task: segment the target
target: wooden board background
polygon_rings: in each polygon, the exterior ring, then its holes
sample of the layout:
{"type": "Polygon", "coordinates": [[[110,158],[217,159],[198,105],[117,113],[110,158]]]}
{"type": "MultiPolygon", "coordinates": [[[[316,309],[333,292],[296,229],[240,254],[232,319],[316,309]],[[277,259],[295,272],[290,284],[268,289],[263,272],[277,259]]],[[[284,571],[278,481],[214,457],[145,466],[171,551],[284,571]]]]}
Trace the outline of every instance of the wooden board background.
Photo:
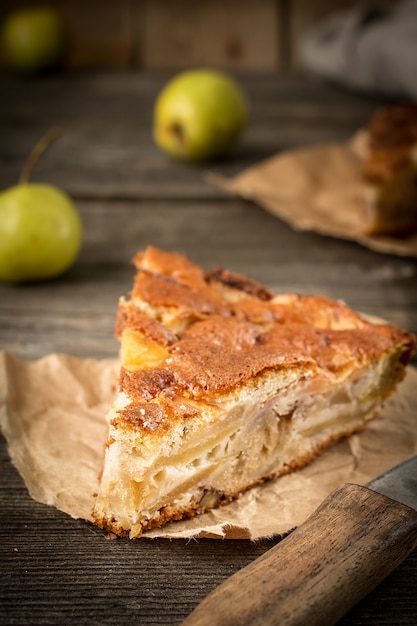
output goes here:
{"type": "MultiPolygon", "coordinates": [[[[70,193],[81,214],[85,234],[79,259],[60,280],[22,286],[0,284],[0,347],[21,358],[32,359],[57,351],[84,357],[115,357],[119,346],[112,335],[118,297],[130,289],[133,273],[130,258],[148,243],[185,252],[208,269],[219,264],[262,281],[276,292],[309,292],[341,299],[354,307],[417,332],[417,259],[378,254],[352,242],[323,237],[313,232],[297,232],[250,201],[232,197],[207,182],[203,174],[208,165],[178,163],[157,149],[152,139],[151,124],[153,103],[169,71],[124,71],[120,58],[132,58],[130,48],[116,47],[117,33],[131,23],[107,17],[107,49],[115,64],[120,50],[118,71],[77,71],[28,80],[3,72],[0,105],[0,189],[13,184],[31,147],[53,124],[62,127],[62,135],[45,154],[33,173],[33,180],[52,183],[70,193]]],[[[107,541],[99,529],[32,500],[9,457],[5,440],[0,438],[0,625],[39,626],[103,626],[107,625],[178,626],[199,601],[221,582],[273,546],[278,539],[259,541],[177,540],[107,541]]],[[[327,141],[344,141],[366,122],[380,100],[315,82],[292,73],[252,71],[241,81],[252,104],[251,124],[234,156],[209,165],[212,171],[228,177],[280,150],[327,141]]],[[[417,550],[337,626],[415,626],[417,611],[417,550]]],[[[127,3],[85,2],[85,15],[99,4],[103,12],[127,3]]],[[[85,18],[83,33],[91,32],[91,44],[100,32],[102,17],[92,27],[85,18]]]]}
{"type": "MultiPolygon", "coordinates": [[[[67,64],[70,69],[89,68],[108,68],[147,70],[174,69],[192,65],[210,65],[230,69],[270,70],[293,69],[298,67],[298,42],[307,29],[326,15],[355,7],[359,2],[351,0],[339,0],[335,3],[330,0],[213,0],[123,0],[116,2],[109,0],[55,0],[47,4],[55,6],[62,12],[68,23],[72,38],[72,44],[67,64]]],[[[38,0],[0,0],[0,20],[11,10],[21,6],[39,5],[38,0]]]]}

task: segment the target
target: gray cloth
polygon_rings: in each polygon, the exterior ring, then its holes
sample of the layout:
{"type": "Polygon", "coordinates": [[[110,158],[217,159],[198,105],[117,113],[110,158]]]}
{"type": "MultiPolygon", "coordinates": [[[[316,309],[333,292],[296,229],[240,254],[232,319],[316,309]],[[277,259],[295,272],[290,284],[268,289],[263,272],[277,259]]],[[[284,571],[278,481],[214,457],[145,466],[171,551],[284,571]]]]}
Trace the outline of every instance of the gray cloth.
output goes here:
{"type": "Polygon", "coordinates": [[[417,0],[406,0],[395,4],[389,9],[376,3],[363,5],[349,12],[336,14],[327,19],[307,33],[300,43],[300,55],[304,67],[319,76],[343,84],[348,87],[371,93],[413,100],[417,100],[417,0]]]}

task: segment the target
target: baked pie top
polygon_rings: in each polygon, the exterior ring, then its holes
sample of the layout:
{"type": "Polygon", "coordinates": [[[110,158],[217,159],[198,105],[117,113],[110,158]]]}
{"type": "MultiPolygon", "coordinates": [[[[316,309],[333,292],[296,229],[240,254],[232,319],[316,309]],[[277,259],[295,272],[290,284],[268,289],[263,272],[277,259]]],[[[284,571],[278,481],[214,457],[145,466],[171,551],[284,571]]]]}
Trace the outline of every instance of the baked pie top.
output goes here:
{"type": "Polygon", "coordinates": [[[405,364],[415,346],[415,339],[410,333],[388,324],[372,323],[342,303],[323,297],[303,295],[274,295],[261,284],[238,274],[220,269],[208,273],[183,255],[148,247],[146,251],[135,256],[134,262],[138,270],[130,300],[120,299],[115,333],[121,340],[121,355],[120,390],[131,402],[117,414],[124,424],[151,430],[161,426],[165,414],[182,417],[197,411],[195,402],[209,402],[220,395],[232,392],[251,379],[272,370],[296,371],[306,378],[319,371],[325,376],[338,378],[357,366],[378,359],[379,355],[401,344],[405,364]]]}

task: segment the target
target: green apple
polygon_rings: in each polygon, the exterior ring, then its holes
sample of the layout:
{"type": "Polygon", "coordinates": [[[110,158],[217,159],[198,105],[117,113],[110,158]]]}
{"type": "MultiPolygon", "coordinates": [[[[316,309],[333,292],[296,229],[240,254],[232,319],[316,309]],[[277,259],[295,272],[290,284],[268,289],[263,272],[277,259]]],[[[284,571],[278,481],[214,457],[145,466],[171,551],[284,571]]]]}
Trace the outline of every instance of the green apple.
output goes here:
{"type": "Polygon", "coordinates": [[[191,161],[203,161],[224,155],[234,148],[247,124],[248,118],[248,104],[246,96],[239,83],[224,72],[208,69],[195,69],[182,72],[173,77],[161,91],[156,101],[154,111],[154,139],[160,148],[175,157],[191,161]]]}
{"type": "Polygon", "coordinates": [[[65,271],[74,261],[80,249],[82,236],[82,224],[77,210],[68,195],[52,185],[28,182],[34,166],[50,144],[59,134],[59,128],[53,127],[39,141],[28,156],[21,173],[18,184],[0,192],[0,280],[15,283],[53,278],[65,271]]]}
{"type": "Polygon", "coordinates": [[[57,188],[47,184],[23,183],[7,189],[0,193],[0,280],[14,283],[52,278],[64,272],[74,262],[80,247],[82,227],[79,216],[69,197],[57,188]]]}
{"type": "Polygon", "coordinates": [[[34,7],[18,9],[9,14],[3,22],[0,34],[0,39],[2,51],[6,64],[12,69],[28,73],[33,73],[58,67],[63,60],[67,47],[67,30],[61,14],[56,9],[45,7],[34,7]]]}

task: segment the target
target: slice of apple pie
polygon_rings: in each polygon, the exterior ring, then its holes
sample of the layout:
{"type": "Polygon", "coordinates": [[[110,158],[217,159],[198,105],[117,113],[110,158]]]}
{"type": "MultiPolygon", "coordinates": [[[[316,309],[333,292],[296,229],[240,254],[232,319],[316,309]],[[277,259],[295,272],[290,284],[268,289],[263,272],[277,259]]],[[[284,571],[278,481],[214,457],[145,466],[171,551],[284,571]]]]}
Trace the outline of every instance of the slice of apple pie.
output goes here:
{"type": "Polygon", "coordinates": [[[369,124],[368,154],[365,159],[363,171],[367,217],[366,233],[372,235],[408,236],[417,231],[417,104],[407,103],[392,105],[379,109],[372,118],[369,124]]]}
{"type": "Polygon", "coordinates": [[[206,511],[236,498],[246,489],[306,465],[331,444],[362,429],[402,378],[414,345],[414,336],[389,324],[371,323],[343,304],[323,297],[271,294],[265,287],[243,276],[219,268],[208,274],[185,256],[150,247],[133,260],[138,269],[130,299],[120,299],[115,332],[121,341],[121,364],[118,396],[108,414],[109,434],[99,492],[96,499],[94,517],[97,524],[119,535],[140,536],[144,530],[206,511]]]}

